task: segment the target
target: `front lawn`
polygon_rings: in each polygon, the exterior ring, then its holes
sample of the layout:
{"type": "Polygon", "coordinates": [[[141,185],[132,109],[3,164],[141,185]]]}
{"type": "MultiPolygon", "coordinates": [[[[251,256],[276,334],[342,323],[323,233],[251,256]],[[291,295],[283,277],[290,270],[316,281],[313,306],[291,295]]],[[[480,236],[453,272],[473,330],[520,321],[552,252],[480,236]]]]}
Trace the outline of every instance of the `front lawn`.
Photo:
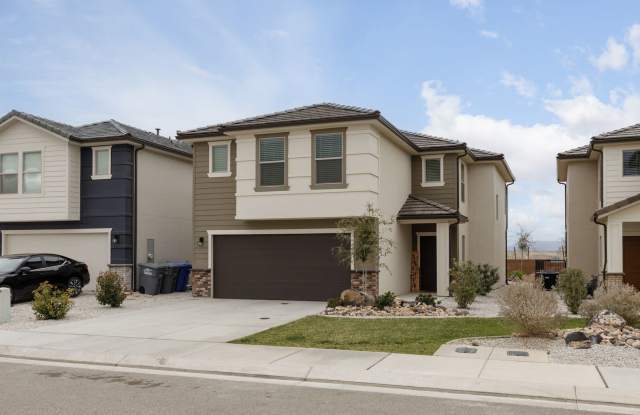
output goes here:
{"type": "MultiPolygon", "coordinates": [[[[415,318],[397,319],[373,319],[335,318],[319,316],[311,316],[231,342],[241,344],[264,345],[373,351],[431,355],[443,344],[454,339],[470,337],[511,335],[514,331],[514,327],[500,318],[444,318],[422,319],[415,318]]],[[[573,319],[564,321],[563,328],[573,328],[584,327],[585,323],[584,319],[573,319]]]]}

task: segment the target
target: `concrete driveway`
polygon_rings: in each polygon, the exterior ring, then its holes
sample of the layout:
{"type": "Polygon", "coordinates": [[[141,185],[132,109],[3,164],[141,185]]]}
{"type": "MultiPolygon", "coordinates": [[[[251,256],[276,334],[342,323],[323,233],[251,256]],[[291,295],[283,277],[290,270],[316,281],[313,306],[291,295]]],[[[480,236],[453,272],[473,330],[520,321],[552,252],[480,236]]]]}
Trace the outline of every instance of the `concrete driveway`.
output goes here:
{"type": "Polygon", "coordinates": [[[326,304],[322,302],[255,300],[210,299],[185,297],[185,300],[158,304],[147,308],[84,320],[31,329],[30,332],[144,339],[214,342],[226,342],[293,321],[308,315],[319,313],[326,304]]]}

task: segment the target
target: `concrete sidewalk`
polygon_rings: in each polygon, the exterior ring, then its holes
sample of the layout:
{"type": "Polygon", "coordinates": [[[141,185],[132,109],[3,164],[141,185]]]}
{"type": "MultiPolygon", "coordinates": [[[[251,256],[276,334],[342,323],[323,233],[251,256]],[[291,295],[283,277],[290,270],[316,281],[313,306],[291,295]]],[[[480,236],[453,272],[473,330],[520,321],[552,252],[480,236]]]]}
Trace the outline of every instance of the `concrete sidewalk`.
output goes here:
{"type": "Polygon", "coordinates": [[[444,348],[438,356],[428,356],[370,352],[241,345],[204,341],[172,339],[157,339],[27,331],[0,331],[0,356],[75,362],[129,367],[139,367],[266,377],[324,382],[349,383],[497,395],[541,398],[567,401],[618,404],[640,406],[640,369],[609,368],[586,365],[566,365],[539,361],[523,362],[499,349],[480,349],[475,355],[453,355],[444,348]]]}

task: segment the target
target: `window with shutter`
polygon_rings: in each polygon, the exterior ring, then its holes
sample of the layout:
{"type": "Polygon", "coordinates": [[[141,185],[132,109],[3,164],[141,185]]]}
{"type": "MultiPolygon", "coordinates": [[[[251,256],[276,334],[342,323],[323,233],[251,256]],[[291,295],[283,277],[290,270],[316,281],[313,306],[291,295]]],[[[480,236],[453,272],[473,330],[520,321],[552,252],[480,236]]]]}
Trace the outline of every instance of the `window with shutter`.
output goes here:
{"type": "Polygon", "coordinates": [[[314,132],[312,136],[313,156],[313,186],[321,187],[344,186],[345,182],[345,145],[344,141],[346,132],[342,131],[330,131],[314,132]]]}
{"type": "Polygon", "coordinates": [[[640,150],[624,150],[623,153],[623,176],[640,176],[640,150]]]}
{"type": "Polygon", "coordinates": [[[270,136],[268,137],[258,137],[257,147],[258,159],[258,169],[257,173],[258,181],[258,187],[274,188],[278,186],[278,190],[285,190],[280,188],[287,186],[287,174],[286,161],[287,157],[286,144],[286,136],[270,136]]]}
{"type": "Polygon", "coordinates": [[[210,142],[209,145],[210,149],[209,156],[209,177],[227,177],[231,175],[230,164],[230,141],[224,141],[222,142],[210,142]]]}
{"type": "Polygon", "coordinates": [[[422,156],[422,187],[435,186],[440,186],[444,185],[443,178],[443,156],[422,156]]]}

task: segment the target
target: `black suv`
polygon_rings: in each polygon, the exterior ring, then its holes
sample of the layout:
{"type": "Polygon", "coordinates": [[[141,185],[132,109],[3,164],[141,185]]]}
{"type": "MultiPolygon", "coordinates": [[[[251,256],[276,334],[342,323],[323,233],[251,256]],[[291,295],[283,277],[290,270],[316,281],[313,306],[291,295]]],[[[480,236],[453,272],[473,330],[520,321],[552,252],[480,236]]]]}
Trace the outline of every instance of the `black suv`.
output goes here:
{"type": "Polygon", "coordinates": [[[33,299],[33,292],[41,283],[46,281],[63,289],[71,289],[74,296],[80,295],[83,287],[89,283],[90,277],[86,264],[60,255],[52,254],[22,254],[18,255],[0,256],[0,287],[8,287],[11,291],[11,302],[26,301],[33,299]]]}

